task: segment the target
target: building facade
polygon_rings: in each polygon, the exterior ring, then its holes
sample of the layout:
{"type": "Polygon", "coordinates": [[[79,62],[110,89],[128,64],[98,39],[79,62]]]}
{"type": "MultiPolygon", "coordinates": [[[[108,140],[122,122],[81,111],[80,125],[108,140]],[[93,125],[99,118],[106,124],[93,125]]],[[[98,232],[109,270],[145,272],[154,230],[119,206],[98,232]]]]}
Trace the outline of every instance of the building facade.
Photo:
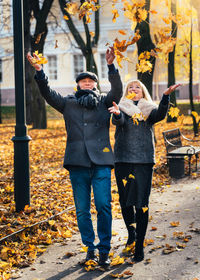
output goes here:
{"type": "MultiPolygon", "coordinates": [[[[71,94],[76,86],[75,81],[76,75],[86,69],[85,59],[82,54],[68,28],[59,7],[58,1],[55,0],[49,18],[48,33],[44,48],[44,56],[48,59],[48,63],[44,65],[44,70],[48,77],[52,87],[63,95],[71,94]],[[55,18],[57,19],[58,25],[55,22],[55,18]]],[[[94,55],[97,66],[101,89],[104,93],[109,91],[109,83],[107,79],[107,67],[105,57],[106,50],[108,46],[113,44],[115,38],[122,40],[134,35],[134,30],[131,30],[131,24],[129,20],[123,16],[122,4],[119,3],[115,5],[120,15],[116,20],[115,24],[112,20],[112,1],[101,1],[100,16],[100,36],[98,44],[94,51],[94,55]],[[119,29],[127,31],[127,36],[124,36],[119,33],[119,29]]],[[[0,5],[0,12],[1,16],[0,21],[0,81],[1,99],[2,105],[15,105],[14,65],[13,44],[12,9],[12,0],[3,0],[8,5],[0,5]]],[[[159,59],[157,59],[154,75],[153,90],[153,100],[160,100],[163,91],[167,86],[167,64],[165,64],[159,59]]],[[[119,70],[124,84],[128,80],[137,78],[136,66],[137,60],[137,55],[136,44],[128,48],[125,54],[132,62],[122,61],[122,69],[115,63],[119,70]]],[[[189,99],[188,80],[183,81],[185,76],[183,72],[182,79],[180,75],[178,82],[182,82],[184,86],[177,93],[177,99],[189,99]]],[[[199,79],[195,77],[193,92],[194,96],[199,96],[200,91],[199,84],[199,79]]],[[[75,19],[75,25],[84,39],[84,28],[81,21],[75,19]]],[[[91,32],[95,30],[93,15],[91,15],[91,23],[89,23],[89,28],[91,32]]],[[[31,27],[34,31],[34,20],[31,27]]],[[[152,24],[153,27],[153,19],[152,24]]]]}

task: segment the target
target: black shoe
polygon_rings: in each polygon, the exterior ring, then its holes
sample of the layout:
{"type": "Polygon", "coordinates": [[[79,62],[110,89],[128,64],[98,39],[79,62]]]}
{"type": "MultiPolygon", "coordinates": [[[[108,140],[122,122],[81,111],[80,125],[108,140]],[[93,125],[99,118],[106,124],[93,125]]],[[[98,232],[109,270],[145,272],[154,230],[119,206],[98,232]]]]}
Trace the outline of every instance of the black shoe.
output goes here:
{"type": "Polygon", "coordinates": [[[98,262],[100,266],[109,266],[110,264],[109,254],[107,253],[100,253],[99,256],[99,262],[98,262]]]}
{"type": "Polygon", "coordinates": [[[141,262],[144,258],[144,250],[143,245],[141,246],[137,246],[137,242],[136,241],[136,246],[135,250],[134,259],[135,262],[141,262]]]}
{"type": "Polygon", "coordinates": [[[90,251],[88,251],[86,257],[85,262],[89,261],[90,260],[94,260],[92,261],[98,262],[98,260],[94,250],[90,251]]]}

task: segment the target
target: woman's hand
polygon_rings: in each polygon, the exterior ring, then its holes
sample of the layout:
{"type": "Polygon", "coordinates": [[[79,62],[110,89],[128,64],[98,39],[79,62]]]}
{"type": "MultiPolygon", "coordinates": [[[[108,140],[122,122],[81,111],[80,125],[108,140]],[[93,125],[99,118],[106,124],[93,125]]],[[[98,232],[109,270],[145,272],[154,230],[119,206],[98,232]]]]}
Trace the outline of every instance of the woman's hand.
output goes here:
{"type": "Polygon", "coordinates": [[[29,62],[36,70],[37,71],[38,71],[42,70],[42,66],[36,62],[38,61],[36,60],[39,60],[39,57],[34,53],[33,52],[33,57],[29,51],[27,54],[27,58],[29,62]]]}
{"type": "Polygon", "coordinates": [[[113,47],[109,47],[106,52],[106,60],[108,65],[111,65],[113,62],[115,58],[114,49],[113,47]]]}
{"type": "Polygon", "coordinates": [[[169,95],[175,90],[182,85],[180,84],[175,84],[177,85],[173,85],[166,89],[163,94],[165,95],[169,95]]]}
{"type": "Polygon", "coordinates": [[[114,102],[113,101],[113,106],[108,108],[109,112],[115,114],[116,115],[120,115],[120,113],[119,106],[114,102]]]}

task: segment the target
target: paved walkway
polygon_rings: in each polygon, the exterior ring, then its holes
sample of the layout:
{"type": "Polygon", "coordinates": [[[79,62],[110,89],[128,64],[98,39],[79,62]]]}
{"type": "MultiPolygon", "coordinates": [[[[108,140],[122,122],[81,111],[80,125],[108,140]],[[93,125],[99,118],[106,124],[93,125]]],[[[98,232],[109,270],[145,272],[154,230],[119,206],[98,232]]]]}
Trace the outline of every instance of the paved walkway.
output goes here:
{"type": "MultiPolygon", "coordinates": [[[[122,274],[126,271],[132,272],[132,276],[127,276],[121,279],[146,280],[200,280],[200,179],[194,179],[184,178],[176,182],[175,180],[171,186],[159,190],[152,189],[150,208],[150,220],[146,237],[148,239],[152,239],[153,244],[149,245],[145,248],[145,261],[135,264],[128,264],[127,262],[121,265],[111,267],[105,271],[98,270],[86,272],[84,268],[80,263],[85,257],[85,253],[80,252],[82,245],[80,239],[80,235],[76,234],[72,239],[64,244],[59,244],[51,245],[45,253],[30,267],[20,270],[20,280],[59,280],[74,279],[78,280],[95,279],[99,280],[114,279],[110,274],[122,274]],[[65,257],[68,252],[75,254],[69,258],[65,257]],[[177,227],[171,227],[171,221],[178,225],[177,227]],[[185,236],[187,242],[182,241],[185,236]]],[[[117,233],[112,240],[112,250],[115,256],[122,255],[122,251],[127,238],[127,234],[122,220],[118,219],[113,219],[113,231],[117,233]]]]}

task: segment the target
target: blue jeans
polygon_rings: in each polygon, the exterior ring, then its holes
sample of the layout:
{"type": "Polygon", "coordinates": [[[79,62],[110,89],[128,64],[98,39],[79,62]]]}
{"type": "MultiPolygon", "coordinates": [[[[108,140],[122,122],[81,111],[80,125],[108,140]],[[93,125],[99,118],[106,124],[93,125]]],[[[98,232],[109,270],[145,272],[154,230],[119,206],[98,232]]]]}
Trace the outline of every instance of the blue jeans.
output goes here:
{"type": "Polygon", "coordinates": [[[76,209],[76,213],[78,225],[80,231],[83,244],[87,246],[89,251],[95,250],[97,247],[100,253],[108,253],[110,249],[110,243],[112,234],[111,231],[112,224],[111,203],[111,168],[107,166],[94,165],[90,168],[84,167],[71,167],[69,170],[71,183],[72,183],[73,192],[76,209]],[[99,239],[99,242],[96,246],[94,245],[95,235],[92,223],[90,210],[91,202],[91,186],[93,187],[94,199],[97,212],[97,231],[99,239]]]}

